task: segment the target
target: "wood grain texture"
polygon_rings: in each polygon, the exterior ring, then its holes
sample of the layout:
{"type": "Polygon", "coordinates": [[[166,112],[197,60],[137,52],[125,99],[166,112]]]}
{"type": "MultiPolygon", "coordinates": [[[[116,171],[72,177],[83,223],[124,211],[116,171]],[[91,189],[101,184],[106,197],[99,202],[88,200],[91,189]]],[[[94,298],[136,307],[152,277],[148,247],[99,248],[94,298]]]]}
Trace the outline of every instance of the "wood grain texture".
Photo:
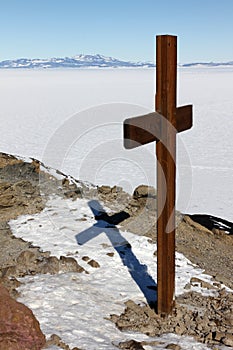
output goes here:
{"type": "Polygon", "coordinates": [[[157,36],[156,51],[156,111],[163,115],[167,119],[168,123],[163,123],[161,129],[161,140],[156,144],[157,164],[157,206],[158,210],[157,229],[157,274],[158,278],[157,283],[157,313],[168,315],[172,310],[174,302],[175,280],[175,187],[176,167],[175,163],[176,159],[176,92],[177,70],[177,38],[174,36],[165,36],[157,36]]]}
{"type": "Polygon", "coordinates": [[[124,148],[129,149],[133,148],[152,142],[157,141],[160,139],[162,116],[159,114],[154,112],[149,114],[141,116],[126,119],[124,122],[124,148]]]}
{"type": "MultiPolygon", "coordinates": [[[[124,146],[126,149],[130,149],[153,142],[158,142],[161,138],[161,128],[163,122],[170,122],[157,112],[153,112],[148,114],[140,116],[129,118],[124,121],[124,146]]],[[[176,108],[176,130],[178,133],[189,129],[192,127],[192,105],[176,108]]]]}

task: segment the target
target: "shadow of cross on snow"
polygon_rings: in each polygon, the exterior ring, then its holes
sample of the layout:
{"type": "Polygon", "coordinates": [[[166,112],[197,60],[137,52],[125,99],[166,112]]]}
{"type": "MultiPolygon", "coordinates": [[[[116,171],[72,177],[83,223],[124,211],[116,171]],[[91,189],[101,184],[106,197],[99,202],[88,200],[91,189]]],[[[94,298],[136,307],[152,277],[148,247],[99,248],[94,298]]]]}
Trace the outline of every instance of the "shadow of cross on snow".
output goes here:
{"type": "Polygon", "coordinates": [[[101,205],[97,200],[90,200],[88,204],[94,215],[96,222],[93,226],[80,233],[76,235],[77,244],[82,245],[86,243],[100,234],[105,233],[112,245],[115,250],[119,255],[123,264],[127,267],[129,272],[131,276],[138,286],[144,295],[149,305],[154,308],[156,306],[157,294],[157,286],[154,280],[149,274],[147,270],[147,265],[141,264],[133,252],[130,243],[124,238],[119,230],[116,225],[128,218],[129,214],[124,211],[118,213],[111,216],[107,214],[101,205]]]}

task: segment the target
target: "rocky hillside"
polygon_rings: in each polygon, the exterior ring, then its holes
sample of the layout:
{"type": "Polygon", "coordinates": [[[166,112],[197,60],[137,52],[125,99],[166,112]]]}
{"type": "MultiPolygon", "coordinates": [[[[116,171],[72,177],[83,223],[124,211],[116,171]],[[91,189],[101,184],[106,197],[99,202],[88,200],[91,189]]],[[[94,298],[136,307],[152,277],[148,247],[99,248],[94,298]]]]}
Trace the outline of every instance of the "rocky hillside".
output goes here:
{"type": "MultiPolygon", "coordinates": [[[[156,241],[156,192],[153,188],[142,185],[135,189],[133,197],[126,193],[121,188],[104,186],[98,187],[86,184],[60,173],[49,169],[35,160],[26,162],[13,156],[0,153],[0,208],[1,212],[0,223],[0,285],[6,287],[12,298],[17,298],[18,277],[43,273],[55,274],[62,271],[73,271],[81,273],[84,271],[73,258],[69,257],[58,258],[51,256],[50,252],[42,252],[39,247],[34,247],[30,243],[14,237],[8,224],[9,220],[23,214],[33,214],[43,210],[50,195],[55,193],[63,198],[71,198],[75,200],[82,198],[97,199],[111,209],[111,215],[103,214],[97,218],[115,224],[119,224],[122,230],[129,230],[138,235],[147,235],[152,241],[156,241]]],[[[204,281],[191,280],[187,288],[187,293],[177,299],[174,314],[167,319],[160,318],[149,306],[139,307],[131,301],[127,301],[125,313],[121,315],[112,315],[112,320],[122,330],[130,329],[143,332],[152,336],[168,332],[190,335],[207,344],[211,347],[221,344],[233,347],[233,295],[221,289],[221,283],[233,289],[232,273],[233,269],[233,237],[229,229],[225,231],[223,227],[210,226],[211,217],[205,217],[205,222],[198,223],[195,217],[177,213],[176,249],[204,270],[213,277],[216,290],[216,297],[206,297],[190,291],[190,286],[204,281]]],[[[45,342],[35,319],[32,324],[33,340],[22,336],[28,327],[27,322],[17,328],[12,323],[15,316],[13,311],[9,314],[1,314],[0,327],[0,350],[33,349],[40,349],[45,342]],[[11,337],[2,320],[6,319],[10,325],[11,337]],[[19,343],[19,339],[24,339],[26,344],[19,343]]],[[[142,344],[138,344],[131,342],[131,344],[121,344],[120,349],[144,349],[142,344]]],[[[65,349],[70,349],[54,334],[47,344],[58,344],[65,349]]],[[[7,291],[3,288],[0,292],[2,298],[7,291]]],[[[14,299],[10,300],[7,294],[9,303],[15,303],[14,299]]]]}

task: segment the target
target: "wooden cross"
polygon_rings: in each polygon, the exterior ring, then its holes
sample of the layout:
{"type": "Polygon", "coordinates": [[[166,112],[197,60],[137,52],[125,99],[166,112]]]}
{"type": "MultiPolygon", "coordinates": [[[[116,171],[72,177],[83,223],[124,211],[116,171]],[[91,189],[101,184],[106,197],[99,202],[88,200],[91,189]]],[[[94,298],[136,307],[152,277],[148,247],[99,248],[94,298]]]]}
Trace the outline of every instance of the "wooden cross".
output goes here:
{"type": "Polygon", "coordinates": [[[176,102],[177,68],[177,37],[169,35],[156,36],[156,112],[142,116],[130,118],[124,121],[124,144],[125,148],[129,149],[155,141],[156,141],[157,169],[157,214],[158,212],[157,224],[157,312],[163,315],[167,315],[171,312],[174,305],[175,279],[175,201],[176,167],[176,133],[186,130],[192,127],[192,105],[176,108],[176,102]]]}

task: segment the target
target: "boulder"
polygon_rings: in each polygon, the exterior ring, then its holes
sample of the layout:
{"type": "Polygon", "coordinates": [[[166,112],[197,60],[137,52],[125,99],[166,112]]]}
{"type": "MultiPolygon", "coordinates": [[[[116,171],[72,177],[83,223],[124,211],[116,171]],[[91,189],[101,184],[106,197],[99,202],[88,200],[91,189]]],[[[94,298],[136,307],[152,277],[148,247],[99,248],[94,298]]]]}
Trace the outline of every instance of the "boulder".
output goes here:
{"type": "Polygon", "coordinates": [[[154,187],[145,185],[139,185],[134,191],[133,196],[135,199],[142,198],[156,198],[156,191],[154,187]]]}
{"type": "Polygon", "coordinates": [[[12,298],[6,288],[0,285],[0,350],[40,350],[45,344],[45,337],[42,332],[40,328],[39,322],[38,322],[30,309],[21,303],[18,302],[12,298]]]}

